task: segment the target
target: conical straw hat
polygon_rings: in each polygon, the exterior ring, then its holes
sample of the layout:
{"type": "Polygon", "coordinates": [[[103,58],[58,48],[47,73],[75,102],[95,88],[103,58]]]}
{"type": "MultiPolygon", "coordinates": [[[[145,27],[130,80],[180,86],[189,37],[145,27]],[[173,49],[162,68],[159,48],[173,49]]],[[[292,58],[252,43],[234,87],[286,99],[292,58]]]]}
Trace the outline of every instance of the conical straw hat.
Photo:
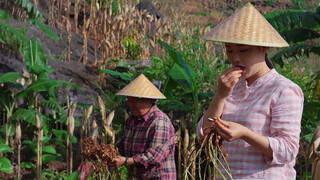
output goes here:
{"type": "Polygon", "coordinates": [[[289,46],[288,44],[281,36],[263,16],[250,4],[252,3],[247,3],[247,5],[237,11],[219,24],[213,29],[204,36],[204,39],[214,41],[220,42],[241,44],[261,46],[274,47],[285,47],[289,46]]]}
{"type": "Polygon", "coordinates": [[[155,99],[164,99],[166,98],[150,81],[142,74],[135,79],[117,93],[116,95],[120,95],[134,97],[146,98],[155,99]]]}

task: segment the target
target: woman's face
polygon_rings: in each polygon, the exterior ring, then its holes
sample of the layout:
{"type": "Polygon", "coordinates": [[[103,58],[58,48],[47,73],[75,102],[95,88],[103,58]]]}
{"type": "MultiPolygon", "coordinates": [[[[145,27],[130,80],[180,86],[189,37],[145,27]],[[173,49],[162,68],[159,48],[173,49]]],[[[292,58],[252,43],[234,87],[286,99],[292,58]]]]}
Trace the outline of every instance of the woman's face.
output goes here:
{"type": "Polygon", "coordinates": [[[152,105],[151,100],[151,99],[142,98],[132,97],[127,97],[128,101],[128,104],[131,110],[133,116],[137,117],[141,117],[147,113],[152,105]]]}
{"type": "Polygon", "coordinates": [[[247,80],[251,78],[259,78],[255,76],[260,76],[263,72],[268,71],[269,71],[269,69],[266,65],[265,60],[265,54],[268,49],[268,47],[253,46],[247,45],[237,44],[227,43],[225,44],[227,56],[231,63],[234,67],[240,67],[243,71],[241,75],[241,77],[247,79],[247,80]]]}

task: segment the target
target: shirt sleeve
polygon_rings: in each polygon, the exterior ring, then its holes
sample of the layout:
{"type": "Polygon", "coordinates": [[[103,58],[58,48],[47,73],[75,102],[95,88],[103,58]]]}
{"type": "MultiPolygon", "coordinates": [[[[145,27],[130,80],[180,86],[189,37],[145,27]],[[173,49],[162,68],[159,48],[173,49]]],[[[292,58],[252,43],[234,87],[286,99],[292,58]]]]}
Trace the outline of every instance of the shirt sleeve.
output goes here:
{"type": "Polygon", "coordinates": [[[203,135],[204,134],[203,131],[203,127],[202,129],[203,125],[203,115],[197,125],[196,130],[197,139],[199,140],[203,135]]]}
{"type": "Polygon", "coordinates": [[[266,157],[267,163],[271,165],[280,165],[294,161],[298,153],[299,145],[299,140],[301,124],[301,120],[303,108],[303,104],[304,98],[303,93],[298,86],[290,87],[290,86],[285,88],[279,93],[278,100],[271,107],[271,114],[270,135],[269,140],[270,146],[273,152],[273,157],[266,157]]]}
{"type": "Polygon", "coordinates": [[[174,131],[172,126],[169,120],[162,119],[158,119],[150,131],[148,136],[151,142],[150,141],[150,146],[145,152],[141,154],[137,154],[132,157],[135,161],[145,166],[147,169],[149,165],[154,164],[160,164],[169,154],[171,149],[174,148],[174,131]]]}

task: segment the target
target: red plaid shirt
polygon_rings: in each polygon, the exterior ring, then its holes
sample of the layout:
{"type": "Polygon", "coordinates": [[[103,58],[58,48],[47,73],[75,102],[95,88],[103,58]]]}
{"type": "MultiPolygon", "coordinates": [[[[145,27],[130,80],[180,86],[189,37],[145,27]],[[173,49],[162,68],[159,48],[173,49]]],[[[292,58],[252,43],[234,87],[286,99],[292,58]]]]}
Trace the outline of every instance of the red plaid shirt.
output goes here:
{"type": "Polygon", "coordinates": [[[139,164],[137,165],[133,165],[128,168],[128,172],[129,176],[133,176],[139,179],[176,179],[176,169],[174,157],[175,146],[174,131],[173,125],[167,115],[160,110],[155,104],[142,119],[137,119],[131,115],[127,120],[124,135],[117,144],[119,151],[122,156],[131,157],[139,164]]]}

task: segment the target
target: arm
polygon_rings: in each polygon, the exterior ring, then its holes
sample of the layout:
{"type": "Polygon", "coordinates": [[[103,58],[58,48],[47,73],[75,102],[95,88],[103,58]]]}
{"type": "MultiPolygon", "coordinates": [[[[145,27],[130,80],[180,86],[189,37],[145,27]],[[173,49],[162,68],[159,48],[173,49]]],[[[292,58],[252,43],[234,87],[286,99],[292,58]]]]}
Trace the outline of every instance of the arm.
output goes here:
{"type": "Polygon", "coordinates": [[[272,164],[281,164],[290,162],[294,160],[298,152],[299,146],[299,140],[301,128],[301,120],[303,109],[303,104],[304,98],[303,93],[298,86],[289,86],[279,94],[279,98],[272,108],[272,119],[270,127],[270,137],[268,137],[270,142],[270,146],[273,151],[273,158],[267,159],[267,163],[272,164]]]}
{"type": "Polygon", "coordinates": [[[144,165],[146,169],[150,164],[159,164],[167,157],[171,150],[173,150],[174,146],[174,131],[172,126],[169,120],[161,118],[157,120],[156,121],[153,127],[151,127],[150,131],[148,136],[151,141],[150,146],[145,152],[141,154],[137,154],[132,157],[134,161],[144,165]]]}
{"type": "Polygon", "coordinates": [[[209,107],[203,117],[203,124],[202,128],[205,129],[208,127],[212,126],[212,123],[208,121],[208,118],[219,117],[221,116],[226,98],[231,95],[231,94],[241,75],[242,71],[239,67],[232,67],[221,74],[219,78],[218,86],[217,91],[214,96],[211,102],[209,107]]]}

